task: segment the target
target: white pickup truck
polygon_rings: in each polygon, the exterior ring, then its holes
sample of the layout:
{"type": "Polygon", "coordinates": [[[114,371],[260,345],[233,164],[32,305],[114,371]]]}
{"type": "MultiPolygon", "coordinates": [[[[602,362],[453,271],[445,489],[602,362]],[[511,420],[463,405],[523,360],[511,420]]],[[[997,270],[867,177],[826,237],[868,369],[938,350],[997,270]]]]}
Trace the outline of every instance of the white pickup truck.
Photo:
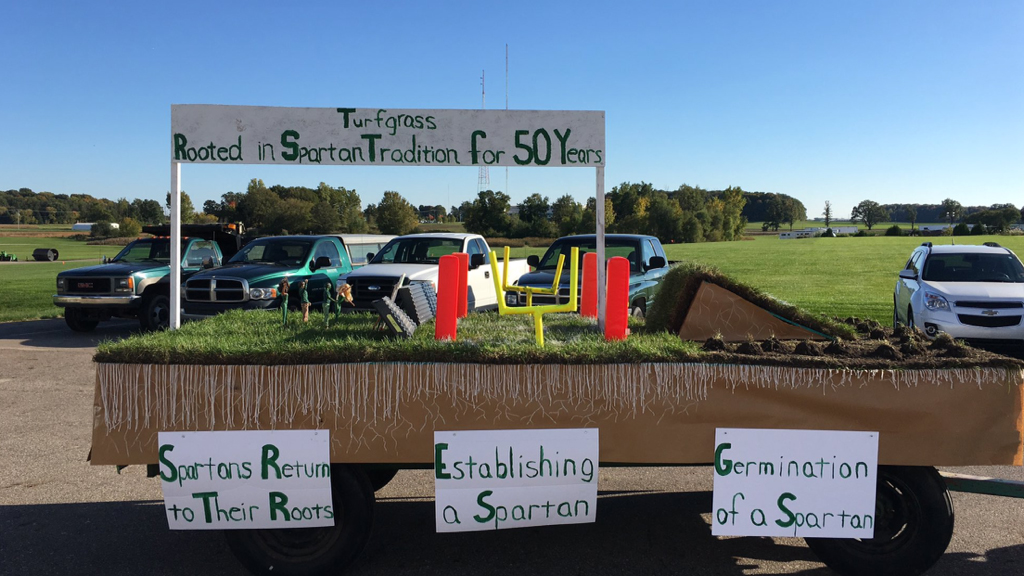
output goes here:
{"type": "MultiPolygon", "coordinates": [[[[441,233],[404,235],[394,238],[377,253],[368,256],[368,264],[352,272],[338,282],[347,282],[352,290],[353,304],[357,310],[373,310],[372,302],[386,296],[391,296],[399,284],[430,283],[436,291],[437,286],[440,256],[461,252],[469,254],[470,258],[468,277],[468,311],[495,309],[498,303],[490,270],[489,257],[490,249],[482,236],[473,234],[441,233]]],[[[524,258],[509,261],[508,274],[510,283],[529,271],[529,266],[524,258]]]]}

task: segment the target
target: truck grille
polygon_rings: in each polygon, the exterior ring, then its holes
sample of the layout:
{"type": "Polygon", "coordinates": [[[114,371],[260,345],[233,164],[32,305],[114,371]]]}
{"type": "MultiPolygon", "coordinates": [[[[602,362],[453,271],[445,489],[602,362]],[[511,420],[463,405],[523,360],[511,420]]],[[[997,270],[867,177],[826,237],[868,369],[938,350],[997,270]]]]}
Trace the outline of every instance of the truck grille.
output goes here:
{"type": "Polygon", "coordinates": [[[960,308],[1002,309],[1017,309],[1024,308],[1024,303],[1018,301],[1018,302],[968,301],[956,301],[955,305],[960,308]]]}
{"type": "Polygon", "coordinates": [[[192,279],[186,282],[185,297],[186,301],[199,302],[242,302],[248,300],[248,288],[246,280],[222,278],[213,279],[203,278],[201,279],[192,279]]]}
{"type": "Polygon", "coordinates": [[[1021,316],[983,316],[958,314],[958,318],[961,323],[966,325],[991,328],[1015,326],[1020,325],[1021,316]]]}
{"type": "Polygon", "coordinates": [[[354,302],[367,308],[374,301],[382,298],[386,296],[391,297],[399,278],[391,277],[359,277],[357,278],[349,278],[347,281],[352,288],[352,294],[354,302]]]}
{"type": "Polygon", "coordinates": [[[111,293],[111,278],[71,278],[66,281],[65,293],[86,293],[90,294],[103,293],[111,293]]]}
{"type": "MultiPolygon", "coordinates": [[[[555,296],[548,294],[534,294],[532,297],[532,303],[535,305],[544,305],[563,304],[569,301],[569,288],[560,288],[557,297],[557,302],[555,296]]],[[[522,292],[517,292],[518,303],[525,306],[527,302],[526,294],[522,292]]]]}

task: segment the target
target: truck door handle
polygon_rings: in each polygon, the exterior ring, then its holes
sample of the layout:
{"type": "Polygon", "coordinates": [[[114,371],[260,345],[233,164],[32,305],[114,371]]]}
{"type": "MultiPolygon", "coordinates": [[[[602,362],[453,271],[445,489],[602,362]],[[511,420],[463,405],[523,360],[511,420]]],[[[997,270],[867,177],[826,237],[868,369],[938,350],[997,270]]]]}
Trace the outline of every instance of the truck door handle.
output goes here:
{"type": "Polygon", "coordinates": [[[485,271],[484,273],[484,277],[486,278],[490,278],[490,274],[489,271],[485,271]]]}

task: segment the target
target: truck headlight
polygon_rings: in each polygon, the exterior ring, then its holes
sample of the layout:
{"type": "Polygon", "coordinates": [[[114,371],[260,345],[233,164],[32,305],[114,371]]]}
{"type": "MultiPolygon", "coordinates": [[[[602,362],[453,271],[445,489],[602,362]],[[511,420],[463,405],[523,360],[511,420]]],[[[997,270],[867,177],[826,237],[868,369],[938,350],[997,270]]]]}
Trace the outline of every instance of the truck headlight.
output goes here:
{"type": "Polygon", "coordinates": [[[65,291],[65,278],[57,278],[57,290],[60,294],[61,293],[65,291]]]}
{"type": "Polygon", "coordinates": [[[273,299],[277,297],[277,290],[274,288],[251,288],[249,294],[250,299],[255,300],[262,300],[273,299]]]}
{"type": "Polygon", "coordinates": [[[505,297],[507,307],[508,306],[514,306],[518,304],[518,294],[515,292],[506,292],[505,297]]]}
{"type": "Polygon", "coordinates": [[[132,292],[134,289],[134,282],[132,277],[128,277],[126,278],[118,278],[114,280],[114,292],[132,292]]]}
{"type": "Polygon", "coordinates": [[[942,310],[949,311],[950,309],[948,302],[944,297],[936,293],[926,292],[924,302],[927,309],[934,311],[942,310]]]}

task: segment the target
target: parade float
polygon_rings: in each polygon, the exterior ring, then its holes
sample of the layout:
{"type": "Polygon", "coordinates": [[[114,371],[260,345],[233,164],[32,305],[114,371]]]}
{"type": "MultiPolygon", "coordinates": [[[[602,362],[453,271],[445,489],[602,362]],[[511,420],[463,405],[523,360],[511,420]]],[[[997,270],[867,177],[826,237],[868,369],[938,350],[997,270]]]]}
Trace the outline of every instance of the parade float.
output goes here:
{"type": "MultiPolygon", "coordinates": [[[[680,268],[644,324],[626,319],[625,287],[617,284],[616,262],[583,270],[582,313],[549,314],[576,309],[576,284],[565,310],[503,309],[501,314],[459,315],[458,268],[468,261],[451,255],[452,274],[441,273],[435,309],[410,322],[422,306],[398,306],[398,295],[376,315],[347,315],[327,328],[295,319],[284,327],[274,314],[234,312],[163,333],[138,336],[99,347],[97,363],[92,462],[98,465],[147,465],[164,479],[198,471],[181,467],[165,439],[173,433],[327,431],[334,525],[299,532],[278,527],[227,531],[230,546],[254,573],[323,573],[351,563],[368,539],[374,493],[403,468],[434,468],[439,483],[445,475],[437,433],[584,429],[598,431],[600,466],[721,464],[716,431],[724,429],[871,431],[877,435],[877,484],[872,539],[808,538],[808,543],[827,564],[843,574],[922,573],[943,554],[953,531],[950,497],[934,466],[1021,465],[1022,455],[1022,363],[949,341],[929,342],[916,332],[817,319],[701,268],[680,268]]],[[[530,160],[538,162],[541,124],[561,120],[548,160],[589,158],[599,171],[597,207],[603,205],[603,114],[599,142],[572,144],[589,120],[536,112],[530,130],[504,129],[518,113],[494,113],[493,123],[467,131],[465,146],[437,144],[433,150],[460,150],[477,165],[489,157],[477,147],[485,141],[497,147],[505,131],[515,143],[530,142],[530,160]]],[[[250,126],[244,138],[258,137],[254,119],[269,109],[202,106],[173,120],[176,161],[194,161],[190,142],[218,141],[205,130],[220,117],[239,118],[229,126],[250,126]]],[[[349,125],[387,111],[339,110],[270,109],[281,144],[300,140],[279,130],[289,125],[305,139],[321,114],[336,115],[339,128],[324,137],[338,139],[349,125]]],[[[391,111],[386,117],[447,119],[457,126],[462,116],[446,111],[391,111]]],[[[490,259],[497,291],[507,289],[493,254],[490,259]]],[[[384,157],[382,141],[355,137],[360,142],[384,157]]],[[[509,157],[528,159],[522,150],[505,143],[509,157]]],[[[274,146],[260,150],[260,161],[270,157],[274,146]]],[[[264,444],[262,469],[266,477],[268,452],[264,444]]],[[[822,462],[842,471],[841,461],[822,462]]],[[[593,262],[604,260],[599,247],[593,262]]]]}

